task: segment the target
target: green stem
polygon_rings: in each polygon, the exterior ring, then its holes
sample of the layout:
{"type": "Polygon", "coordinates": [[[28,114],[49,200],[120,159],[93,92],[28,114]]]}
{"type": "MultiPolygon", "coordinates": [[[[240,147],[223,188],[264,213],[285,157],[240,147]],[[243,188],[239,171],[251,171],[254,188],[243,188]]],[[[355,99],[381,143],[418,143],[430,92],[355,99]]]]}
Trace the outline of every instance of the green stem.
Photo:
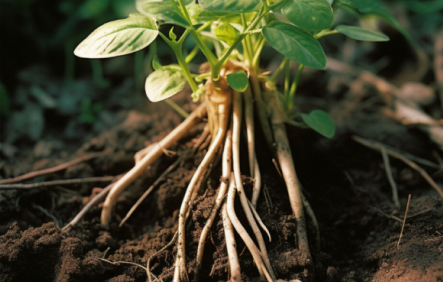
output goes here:
{"type": "Polygon", "coordinates": [[[164,100],[169,106],[175,110],[178,114],[184,118],[186,118],[190,115],[185,111],[180,107],[180,106],[170,99],[165,99],[167,100],[164,100]]]}
{"type": "Polygon", "coordinates": [[[175,42],[170,40],[161,32],[159,32],[159,34],[171,48],[176,56],[178,63],[180,66],[193,92],[196,92],[198,89],[198,87],[192,76],[187,63],[183,55],[182,51],[182,47],[184,40],[191,30],[187,29],[178,42],[175,42]]]}
{"type": "Polygon", "coordinates": [[[318,33],[314,35],[314,38],[318,39],[323,37],[326,36],[335,34],[339,33],[338,31],[334,30],[323,30],[318,33]]]}
{"type": "Polygon", "coordinates": [[[300,64],[297,72],[293,82],[289,91],[289,95],[287,96],[287,100],[286,102],[288,110],[292,110],[293,108],[293,99],[294,99],[298,84],[300,77],[304,67],[304,65],[300,64]]]}
{"type": "Polygon", "coordinates": [[[187,56],[185,59],[186,63],[190,63],[195,57],[198,53],[200,49],[198,45],[196,45],[193,49],[187,56]]]}
{"type": "Polygon", "coordinates": [[[289,92],[289,88],[290,72],[290,64],[287,64],[286,69],[284,84],[284,94],[285,100],[288,100],[289,92]]]}
{"type": "Polygon", "coordinates": [[[289,60],[286,56],[282,61],[277,69],[269,79],[268,81],[273,82],[274,82],[277,78],[282,72],[285,69],[287,64],[288,64],[289,60]]]}
{"type": "Polygon", "coordinates": [[[298,67],[297,74],[296,74],[293,82],[292,83],[290,91],[289,89],[289,94],[290,95],[286,96],[286,108],[289,112],[290,111],[294,108],[294,101],[295,93],[297,90],[298,82],[300,79],[300,77],[304,67],[306,67],[305,66],[301,64],[298,67]]]}
{"type": "Polygon", "coordinates": [[[210,63],[211,67],[212,68],[218,64],[218,61],[214,54],[209,49],[206,45],[201,39],[199,35],[196,30],[192,27],[190,27],[190,32],[197,44],[208,61],[210,63]]]}
{"type": "Polygon", "coordinates": [[[259,62],[260,56],[266,42],[265,38],[263,37],[262,37],[257,41],[256,45],[258,46],[255,48],[254,47],[255,52],[254,56],[252,60],[252,67],[258,68],[259,64],[259,62]]]}
{"type": "Polygon", "coordinates": [[[222,57],[218,62],[212,69],[212,76],[213,80],[218,80],[220,70],[224,64],[225,62],[229,57],[233,50],[235,50],[238,44],[243,40],[250,30],[253,30],[257,24],[258,24],[261,19],[268,11],[268,7],[264,6],[257,15],[256,17],[251,24],[244,32],[239,35],[231,46],[224,54],[222,57]]]}
{"type": "MultiPolygon", "coordinates": [[[[246,59],[247,59],[249,64],[253,63],[252,62],[252,57],[250,56],[253,56],[252,44],[250,38],[250,36],[246,35],[244,40],[245,44],[243,45],[247,48],[244,51],[246,59]]],[[[247,28],[247,22],[244,14],[241,14],[241,19],[244,32],[247,28]]]]}
{"type": "Polygon", "coordinates": [[[189,31],[204,55],[210,64],[211,68],[217,64],[217,59],[214,55],[204,43],[201,39],[198,32],[195,30],[192,24],[192,21],[188,13],[185,5],[183,1],[184,0],[178,0],[179,6],[177,6],[177,3],[173,0],[169,0],[176,9],[177,9],[183,14],[189,25],[186,30],[189,31]]]}

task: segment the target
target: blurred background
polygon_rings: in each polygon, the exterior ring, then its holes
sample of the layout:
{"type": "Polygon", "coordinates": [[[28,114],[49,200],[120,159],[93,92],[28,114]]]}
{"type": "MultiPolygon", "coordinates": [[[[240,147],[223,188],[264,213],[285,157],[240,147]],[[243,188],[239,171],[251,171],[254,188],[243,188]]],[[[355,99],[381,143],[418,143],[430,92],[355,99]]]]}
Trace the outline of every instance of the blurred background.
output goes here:
{"type": "MultiPolygon", "coordinates": [[[[100,60],[81,59],[74,56],[73,51],[79,42],[96,28],[109,21],[126,17],[130,12],[135,12],[135,0],[48,0],[44,1],[30,0],[0,0],[0,32],[1,36],[0,55],[0,154],[8,158],[14,155],[19,147],[34,146],[43,139],[50,139],[62,134],[68,143],[76,146],[89,137],[115,122],[120,110],[134,108],[142,110],[148,102],[143,89],[144,80],[151,70],[151,60],[156,54],[162,63],[171,63],[173,59],[171,51],[162,40],[140,52],[122,57],[100,60]]],[[[421,81],[426,84],[435,83],[435,78],[431,70],[435,37],[443,25],[443,0],[425,1],[385,1],[394,16],[411,36],[409,42],[401,32],[382,21],[369,17],[359,22],[355,16],[343,10],[336,14],[336,23],[347,23],[379,28],[391,37],[391,41],[383,44],[363,43],[346,39],[340,35],[322,39],[322,44],[328,56],[376,73],[399,84],[407,80],[421,81]]],[[[270,48],[265,48],[262,68],[273,70],[282,58],[270,48]]],[[[314,77],[323,79],[324,83],[313,86],[316,93],[325,89],[328,72],[315,72],[314,77]]],[[[200,54],[193,62],[191,69],[196,72],[203,59],[200,54]]],[[[185,52],[189,52],[195,45],[190,37],[185,44],[185,52]]],[[[164,32],[171,27],[161,26],[164,32]]],[[[175,28],[176,32],[180,33],[180,28],[175,28]]]]}

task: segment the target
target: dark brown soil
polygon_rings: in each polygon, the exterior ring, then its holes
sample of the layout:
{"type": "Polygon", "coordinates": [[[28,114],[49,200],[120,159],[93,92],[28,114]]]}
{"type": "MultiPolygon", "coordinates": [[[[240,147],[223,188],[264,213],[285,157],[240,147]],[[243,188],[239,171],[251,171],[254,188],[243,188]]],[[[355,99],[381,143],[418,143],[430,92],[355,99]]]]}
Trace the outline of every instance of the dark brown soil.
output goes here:
{"type": "MultiPolygon", "coordinates": [[[[418,132],[408,130],[387,118],[376,107],[368,111],[350,111],[344,119],[338,113],[334,118],[346,121],[338,123],[338,135],[329,141],[309,131],[288,127],[299,175],[307,196],[318,218],[321,232],[321,253],[314,253],[316,281],[443,281],[443,202],[421,177],[402,163],[391,160],[394,176],[398,183],[401,202],[404,208],[408,194],[412,194],[411,206],[402,241],[397,249],[401,223],[388,216],[392,214],[402,218],[404,212],[395,210],[391,203],[390,189],[380,154],[360,146],[349,139],[352,134],[369,137],[428,159],[428,140],[418,132]]],[[[93,185],[68,187],[72,192],[52,188],[28,191],[11,190],[0,193],[1,220],[0,255],[0,281],[146,281],[146,272],[140,267],[122,264],[114,265],[101,260],[133,262],[145,266],[148,258],[172,239],[176,228],[178,211],[185,188],[204,153],[199,151],[195,156],[184,161],[145,201],[122,227],[118,229],[118,223],[143,191],[174,161],[175,157],[165,157],[139,180],[119,199],[113,224],[106,230],[99,223],[100,208],[96,207],[74,228],[64,235],[57,225],[63,226],[78,212],[93,190],[93,185]]],[[[111,150],[112,154],[73,167],[63,172],[42,177],[38,180],[120,174],[131,167],[133,153],[149,142],[156,142],[181,120],[176,114],[165,108],[166,116],[156,111],[148,115],[133,111],[127,112],[119,123],[84,144],[76,154],[68,153],[64,158],[44,158],[45,164],[39,165],[39,158],[30,158],[34,168],[46,167],[92,151],[111,150]]],[[[258,150],[264,176],[264,192],[259,200],[258,211],[272,235],[272,242],[268,244],[271,259],[279,278],[285,280],[298,279],[305,281],[309,272],[303,268],[304,257],[294,247],[295,222],[291,216],[284,184],[264,147],[258,150]]],[[[187,236],[188,244],[187,252],[189,271],[195,270],[195,258],[199,235],[211,210],[216,193],[220,168],[215,167],[201,196],[195,202],[187,236]]],[[[217,219],[207,244],[201,281],[228,281],[228,266],[221,220],[217,219]]],[[[151,264],[153,272],[165,281],[172,281],[175,247],[155,257],[151,264]]],[[[244,281],[258,281],[258,275],[250,255],[239,241],[240,258],[244,281]]],[[[203,127],[199,127],[173,149],[180,155],[191,145],[203,127]]],[[[25,164],[18,161],[1,172],[6,177],[13,176],[25,164]]],[[[334,103],[329,111],[335,112],[347,102],[345,98],[341,103],[334,103]]],[[[300,105],[310,107],[309,103],[300,98],[300,105]]],[[[247,192],[251,189],[250,181],[245,178],[247,192]]]]}

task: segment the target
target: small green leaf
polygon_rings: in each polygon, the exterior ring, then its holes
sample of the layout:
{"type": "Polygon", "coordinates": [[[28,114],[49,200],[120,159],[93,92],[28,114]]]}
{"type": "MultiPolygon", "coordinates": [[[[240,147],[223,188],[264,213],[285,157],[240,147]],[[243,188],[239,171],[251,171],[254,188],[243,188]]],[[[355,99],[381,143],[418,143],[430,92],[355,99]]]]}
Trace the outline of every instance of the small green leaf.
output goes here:
{"type": "Polygon", "coordinates": [[[172,41],[176,41],[176,39],[177,37],[173,31],[174,27],[172,27],[169,32],[169,36],[172,41]]]}
{"type": "Polygon", "coordinates": [[[127,54],[135,52],[144,48],[154,41],[158,34],[158,29],[154,21],[148,17],[138,14],[130,14],[130,16],[126,19],[114,21],[105,24],[98,28],[77,46],[74,52],[75,56],[86,58],[108,58],[127,54]]]}
{"type": "Polygon", "coordinates": [[[322,135],[328,138],[332,138],[335,134],[335,125],[332,119],[329,114],[321,110],[314,110],[307,114],[301,114],[301,116],[303,120],[309,127],[317,132],[322,135]]]}
{"type": "Polygon", "coordinates": [[[186,79],[182,72],[174,68],[163,67],[162,69],[154,71],[147,77],[145,85],[145,90],[148,97],[152,102],[157,102],[171,97],[180,92],[184,87],[186,83],[186,79]]]}
{"type": "Polygon", "coordinates": [[[289,0],[282,6],[282,13],[289,21],[302,28],[309,31],[317,31],[329,28],[332,24],[334,18],[331,6],[326,0],[289,0]]]}
{"type": "Polygon", "coordinates": [[[307,32],[297,27],[290,24],[275,21],[266,26],[262,30],[262,34],[270,45],[278,51],[290,59],[312,68],[319,69],[326,69],[326,56],[319,42],[311,35],[307,32]]]}
{"type": "Polygon", "coordinates": [[[376,32],[368,30],[353,26],[341,25],[339,25],[334,29],[341,33],[351,38],[356,40],[369,41],[376,42],[389,41],[389,37],[383,34],[376,32]]]}
{"type": "Polygon", "coordinates": [[[185,27],[189,27],[189,24],[180,11],[175,8],[172,3],[167,0],[136,0],[136,6],[138,11],[143,14],[153,18],[160,24],[158,25],[165,24],[174,24],[179,25],[185,27]]]}
{"type": "Polygon", "coordinates": [[[383,5],[379,0],[337,0],[341,3],[353,8],[357,9],[360,13],[365,14],[370,14],[375,15],[384,20],[392,26],[401,32],[410,42],[410,43],[414,44],[413,40],[409,34],[391,14],[383,5]]]}
{"type": "Polygon", "coordinates": [[[199,0],[199,3],[203,9],[214,12],[242,13],[246,13],[250,12],[257,11],[261,8],[262,4],[262,0],[199,0]]]}
{"type": "Polygon", "coordinates": [[[233,89],[239,92],[243,92],[247,89],[248,85],[248,78],[245,72],[243,71],[238,71],[227,75],[227,81],[229,86],[233,89]]]}
{"type": "Polygon", "coordinates": [[[214,32],[217,37],[217,38],[231,46],[235,41],[238,35],[239,35],[239,31],[231,25],[227,23],[223,23],[219,25],[214,29],[214,32]]]}

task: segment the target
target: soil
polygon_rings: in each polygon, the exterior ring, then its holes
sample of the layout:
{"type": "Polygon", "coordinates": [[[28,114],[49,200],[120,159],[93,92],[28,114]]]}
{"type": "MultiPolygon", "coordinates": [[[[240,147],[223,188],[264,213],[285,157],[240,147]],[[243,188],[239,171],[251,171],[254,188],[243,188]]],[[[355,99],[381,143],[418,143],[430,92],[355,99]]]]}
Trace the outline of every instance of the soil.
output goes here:
{"type": "MultiPolygon", "coordinates": [[[[379,141],[396,149],[438,163],[433,153],[439,150],[420,129],[406,127],[385,115],[383,99],[372,89],[368,89],[354,74],[340,74],[333,72],[316,72],[308,70],[301,83],[296,102],[303,113],[318,107],[328,111],[336,122],[337,134],[333,139],[327,139],[310,130],[287,127],[297,171],[306,196],[317,217],[321,234],[321,249],[312,253],[315,264],[314,273],[305,267],[305,257],[295,249],[295,221],[292,216],[284,184],[265,145],[259,142],[257,151],[263,177],[263,192],[260,197],[257,210],[272,236],[272,241],[267,244],[270,258],[278,278],[287,281],[309,281],[313,276],[315,281],[443,281],[443,201],[420,175],[402,162],[391,158],[390,163],[393,175],[398,187],[401,209],[394,206],[382,156],[379,152],[365,148],[352,140],[353,135],[379,141]],[[412,198],[402,238],[398,245],[408,194],[412,198]]],[[[100,223],[101,205],[92,208],[78,225],[65,232],[60,231],[104,185],[99,183],[37,189],[0,191],[0,281],[104,281],[115,282],[148,280],[144,268],[151,256],[170,242],[177,227],[177,215],[187,184],[206,151],[202,150],[182,161],[138,208],[127,222],[119,228],[119,222],[142,194],[169,165],[191,148],[205,126],[201,123],[174,147],[175,156],[164,156],[139,179],[119,198],[110,228],[104,228],[100,223]],[[113,263],[115,261],[139,264],[113,263]]],[[[60,172],[36,178],[31,182],[122,174],[133,166],[133,154],[151,143],[158,142],[180,122],[181,118],[163,103],[152,104],[138,97],[123,98],[131,87],[120,81],[117,87],[103,98],[103,110],[93,125],[84,125],[74,118],[77,113],[67,114],[45,108],[44,117],[48,124],[36,140],[33,132],[17,131],[24,123],[8,124],[7,135],[0,147],[0,179],[14,177],[30,171],[50,167],[91,152],[108,151],[107,155],[74,166],[60,172]]],[[[217,192],[221,167],[215,166],[193,206],[193,212],[187,228],[187,263],[192,281],[199,235],[211,210],[217,192]]],[[[228,264],[222,224],[218,215],[207,241],[200,281],[228,281],[228,264]]],[[[151,262],[151,271],[164,281],[172,281],[176,248],[172,247],[157,255],[151,262]]],[[[250,254],[237,236],[243,281],[259,281],[258,274],[250,254]]],[[[173,99],[189,112],[194,108],[188,89],[173,99]]],[[[436,118],[441,118],[440,103],[436,100],[424,108],[436,118]]],[[[90,81],[81,81],[77,89],[88,89],[88,93],[105,92],[92,86],[90,81]]],[[[443,180],[439,168],[423,166],[437,182],[443,180]]],[[[42,72],[35,69],[24,72],[30,77],[41,76],[42,72]]],[[[244,176],[246,193],[252,190],[251,180],[244,176]]],[[[395,84],[402,85],[406,80],[396,75],[395,84]]],[[[308,233],[314,238],[312,223],[308,222],[308,233]]],[[[244,143],[241,152],[247,152],[244,143]]]]}

